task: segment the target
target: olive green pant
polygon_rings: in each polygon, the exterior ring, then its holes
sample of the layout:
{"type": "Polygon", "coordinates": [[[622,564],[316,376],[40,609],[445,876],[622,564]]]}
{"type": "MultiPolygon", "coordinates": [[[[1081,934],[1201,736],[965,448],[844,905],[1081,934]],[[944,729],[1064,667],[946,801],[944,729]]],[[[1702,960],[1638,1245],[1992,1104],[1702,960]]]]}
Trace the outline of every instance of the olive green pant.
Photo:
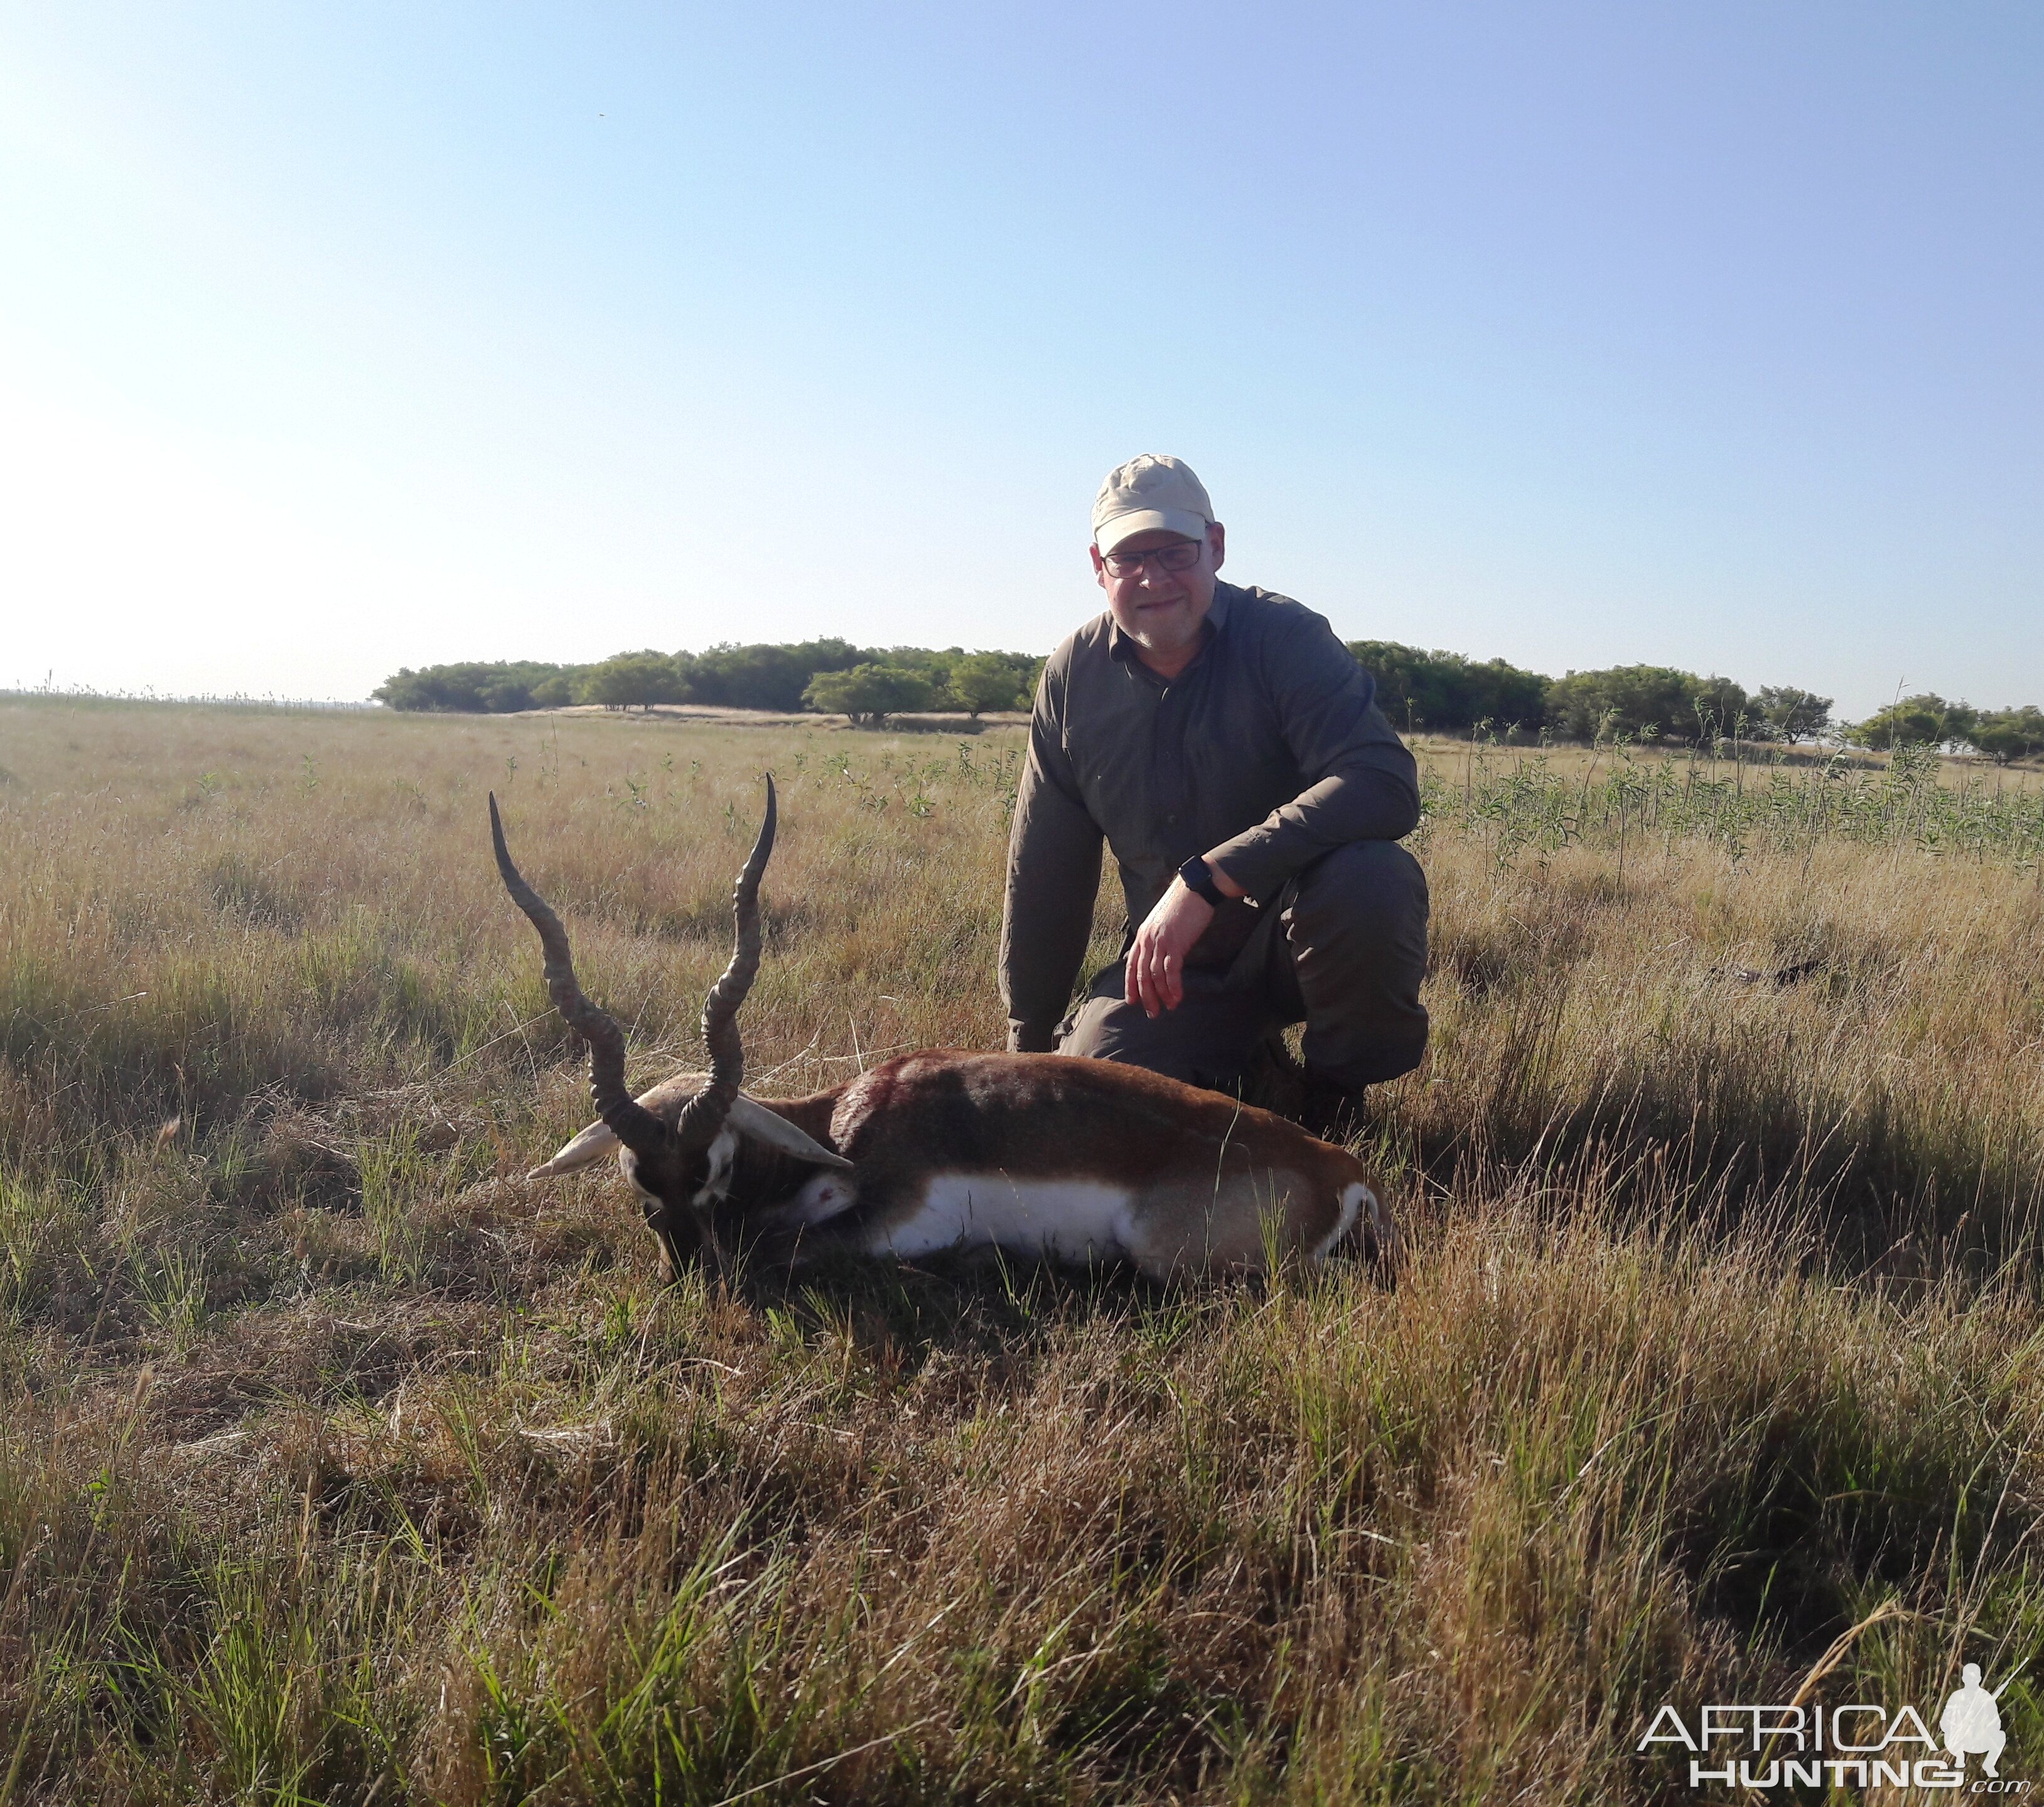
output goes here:
{"type": "Polygon", "coordinates": [[[1183,1002],[1155,1018],[1124,1000],[1125,957],[1101,971],[1058,1032],[1058,1052],[1131,1063],[1202,1086],[1235,1090],[1244,1082],[1260,1043],[1286,1025],[1304,1022],[1304,1056],[1310,1077],[1353,1092],[1412,1070],[1424,1055],[1429,1020],[1419,994],[1426,967],[1428,901],[1425,876],[1416,859],[1396,842],[1365,840],[1335,849],[1301,871],[1257,917],[1247,940],[1224,964],[1199,964],[1197,948],[1185,973],[1183,1002]]]}

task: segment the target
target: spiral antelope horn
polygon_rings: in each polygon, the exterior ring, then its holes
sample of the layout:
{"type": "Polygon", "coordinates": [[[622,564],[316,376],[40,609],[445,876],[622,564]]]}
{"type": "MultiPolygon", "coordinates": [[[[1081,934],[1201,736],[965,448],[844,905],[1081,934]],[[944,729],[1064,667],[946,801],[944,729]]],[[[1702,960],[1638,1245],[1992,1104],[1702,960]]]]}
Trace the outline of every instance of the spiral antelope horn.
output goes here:
{"type": "Polygon", "coordinates": [[[674,1132],[684,1153],[705,1148],[721,1128],[742,1082],[744,1059],[736,1017],[756,976],[763,948],[758,890],[776,836],[777,805],[773,779],[768,774],[764,817],[756,841],[738,879],[734,896],[735,947],[731,962],[707,997],[702,1015],[702,1032],[712,1062],[711,1078],[684,1109],[674,1132]]]}
{"type": "Polygon", "coordinates": [[[552,1003],[562,1018],[590,1045],[592,1096],[599,1115],[629,1150],[645,1159],[673,1151],[673,1136],[667,1125],[632,1098],[624,1080],[625,1036],[615,1019],[583,994],[573,970],[568,940],[559,917],[517,871],[509,853],[494,792],[488,799],[495,863],[509,895],[537,929],[544,955],[544,975],[552,1003]]]}

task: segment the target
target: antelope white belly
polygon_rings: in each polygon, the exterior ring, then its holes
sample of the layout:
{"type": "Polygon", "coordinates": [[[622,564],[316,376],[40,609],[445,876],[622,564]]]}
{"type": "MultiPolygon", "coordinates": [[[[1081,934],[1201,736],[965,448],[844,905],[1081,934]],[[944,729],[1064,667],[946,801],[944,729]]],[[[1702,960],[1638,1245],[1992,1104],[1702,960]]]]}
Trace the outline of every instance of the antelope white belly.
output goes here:
{"type": "Polygon", "coordinates": [[[1076,1262],[1120,1259],[1131,1246],[1132,1195],[1128,1188],[1083,1179],[1015,1179],[997,1173],[987,1175],[942,1174],[932,1177],[920,1204],[894,1221],[874,1225],[868,1252],[908,1258],[951,1248],[991,1244],[1076,1262]]]}
{"type": "Polygon", "coordinates": [[[787,1204],[765,1214],[773,1227],[783,1229],[818,1225],[841,1213],[856,1201],[856,1190],[852,1175],[835,1170],[824,1170],[813,1175],[787,1204]]]}
{"type": "Polygon", "coordinates": [[[1337,1222],[1333,1228],[1312,1249],[1308,1259],[1316,1263],[1324,1259],[1351,1234],[1359,1218],[1367,1211],[1374,1228],[1379,1226],[1381,1209],[1375,1195],[1367,1186],[1358,1181],[1343,1187],[1339,1196],[1337,1222]]]}

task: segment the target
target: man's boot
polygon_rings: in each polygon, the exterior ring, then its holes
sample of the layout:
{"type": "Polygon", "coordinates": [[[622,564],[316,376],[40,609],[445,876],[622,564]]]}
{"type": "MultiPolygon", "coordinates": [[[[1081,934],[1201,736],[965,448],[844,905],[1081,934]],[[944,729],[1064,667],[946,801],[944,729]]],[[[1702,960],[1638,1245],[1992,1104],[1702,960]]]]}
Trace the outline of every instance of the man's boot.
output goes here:
{"type": "Polygon", "coordinates": [[[1297,1119],[1311,1134],[1335,1145],[1344,1145],[1357,1139],[1369,1126],[1369,1113],[1364,1089],[1345,1086],[1308,1068],[1303,1075],[1303,1102],[1297,1119]]]}
{"type": "Polygon", "coordinates": [[[1239,1086],[1223,1088],[1233,1090],[1247,1103],[1298,1122],[1308,1095],[1305,1070],[1287,1047],[1281,1031],[1273,1031],[1258,1041],[1245,1063],[1239,1086]]]}

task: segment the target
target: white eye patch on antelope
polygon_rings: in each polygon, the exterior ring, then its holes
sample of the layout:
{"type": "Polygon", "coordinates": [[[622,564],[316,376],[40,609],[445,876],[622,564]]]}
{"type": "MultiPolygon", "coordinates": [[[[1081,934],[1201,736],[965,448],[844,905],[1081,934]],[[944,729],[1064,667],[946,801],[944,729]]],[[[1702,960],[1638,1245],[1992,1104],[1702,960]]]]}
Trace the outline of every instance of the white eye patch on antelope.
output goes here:
{"type": "Polygon", "coordinates": [[[900,1259],[978,1246],[1077,1263],[1128,1262],[1153,1279],[1262,1270],[1273,1258],[1317,1263],[1354,1236],[1380,1263],[1394,1258],[1397,1232],[1357,1158],[1273,1114],[1132,1066],[1063,1056],[932,1050],[899,1056],[828,1090],[787,1099],[755,1099],[741,1090],[744,1059],[736,1019],[762,956],[758,893],[776,832],[776,795],[770,775],[761,832],[736,882],[735,951],[702,1011],[710,1072],[678,1074],[636,1098],[625,1088],[624,1032],[579,989],[561,921],[513,865],[494,794],[489,802],[494,850],[505,887],[539,932],[551,998],[564,1021],[588,1043],[597,1119],[532,1173],[535,1178],[574,1173],[612,1152],[640,1194],[667,1274],[705,1254],[721,1267],[729,1239],[759,1242],[793,1262],[836,1251],[900,1259]]]}

